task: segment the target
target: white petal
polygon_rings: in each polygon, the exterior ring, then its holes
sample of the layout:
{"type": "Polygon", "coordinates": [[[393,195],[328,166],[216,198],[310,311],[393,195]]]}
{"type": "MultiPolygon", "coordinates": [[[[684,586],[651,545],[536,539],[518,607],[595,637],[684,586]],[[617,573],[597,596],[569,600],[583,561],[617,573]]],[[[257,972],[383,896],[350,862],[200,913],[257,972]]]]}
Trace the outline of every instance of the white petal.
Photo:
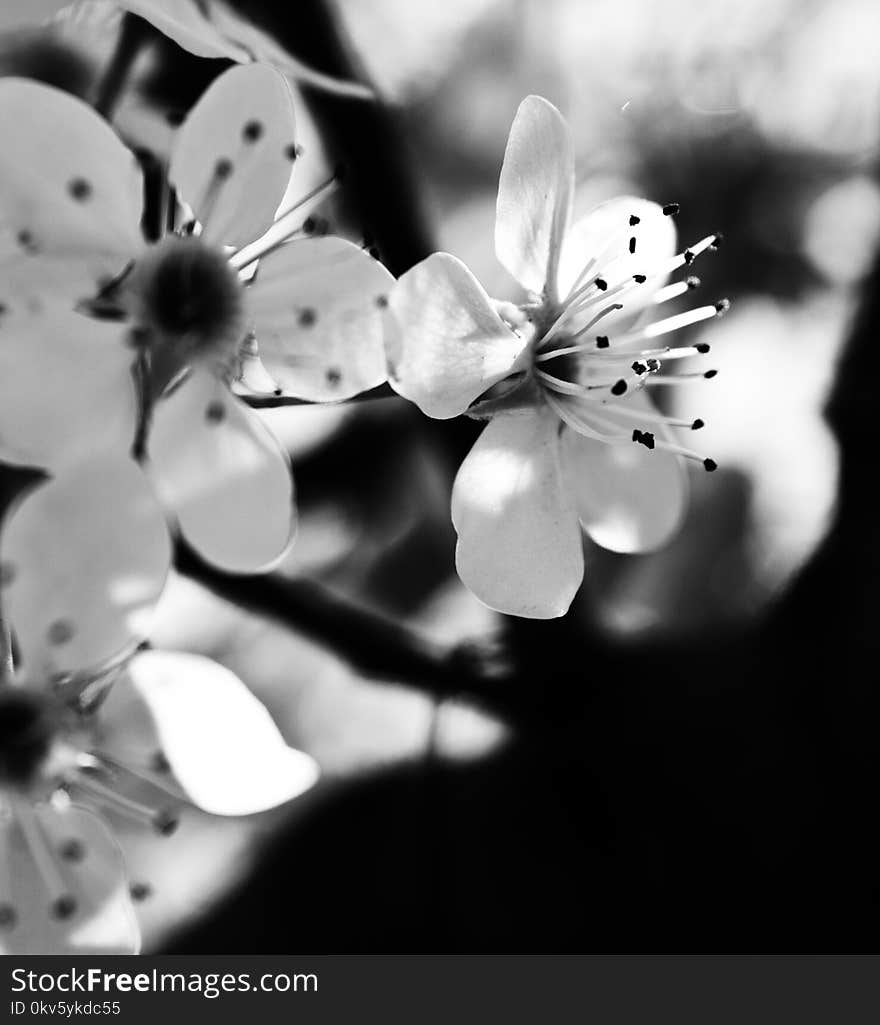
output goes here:
{"type": "Polygon", "coordinates": [[[19,289],[8,293],[9,282],[0,282],[0,300],[7,311],[0,316],[0,454],[7,461],[52,468],[93,453],[114,452],[124,458],[133,442],[138,413],[137,395],[132,374],[132,351],[126,344],[126,330],[118,324],[96,321],[65,310],[50,308],[32,314],[19,289]]]}
{"type": "Polygon", "coordinates": [[[387,342],[392,386],[403,396],[414,402],[429,416],[444,419],[460,415],[481,394],[513,372],[526,343],[499,318],[482,287],[463,263],[447,253],[436,253],[406,272],[398,281],[391,293],[390,308],[392,314],[387,342]]]}
{"type": "MultiPolygon", "coordinates": [[[[662,546],[679,528],[686,512],[689,489],[688,477],[681,458],[673,454],[627,442],[609,444],[579,435],[566,427],[562,437],[561,465],[566,485],[573,494],[581,524],[595,542],[608,550],[624,553],[648,552],[662,546]]],[[[630,397],[624,405],[633,409],[627,414],[614,415],[603,410],[603,416],[620,423],[621,431],[630,433],[633,427],[647,428],[659,437],[675,441],[669,429],[661,425],[639,422],[638,408],[650,407],[650,400],[639,394],[630,397]]],[[[590,403],[579,404],[579,414],[588,420],[590,403]]],[[[607,424],[599,428],[608,433],[607,424]]]]}
{"type": "Polygon", "coordinates": [[[49,890],[33,859],[32,852],[16,820],[0,820],[0,903],[11,909],[12,921],[8,927],[0,929],[0,954],[130,954],[138,952],[140,945],[139,931],[129,897],[125,872],[118,844],[104,823],[90,813],[73,805],[60,809],[44,804],[35,811],[38,828],[51,854],[63,886],[63,896],[74,898],[75,908],[69,917],[60,917],[52,912],[52,903],[62,894],[49,890]],[[83,856],[75,859],[61,855],[73,847],[83,856]]]}
{"type": "Polygon", "coordinates": [[[202,224],[205,241],[241,246],[258,239],[271,225],[290,181],[295,125],[291,88],[283,75],[266,65],[253,64],[230,69],[216,79],[201,98],[178,131],[168,176],[202,224]],[[232,171],[221,180],[215,172],[221,161],[228,161],[232,171]]]}
{"type": "Polygon", "coordinates": [[[526,414],[498,415],[488,424],[458,472],[452,494],[452,520],[459,537],[455,560],[461,580],[482,602],[499,612],[531,618],[553,618],[566,613],[583,577],[582,543],[577,516],[560,476],[558,460],[558,420],[544,410],[526,414]]]}
{"type": "Polygon", "coordinates": [[[574,182],[574,159],[570,135],[565,120],[552,104],[538,96],[528,96],[520,105],[510,131],[500,177],[496,211],[495,247],[498,259],[527,290],[539,295],[547,291],[548,298],[555,299],[554,291],[560,247],[569,222],[574,182]]]}
{"type": "Polygon", "coordinates": [[[164,517],[148,479],[131,459],[99,457],[67,468],[26,495],[7,520],[0,538],[0,552],[5,570],[4,608],[22,650],[24,671],[28,678],[92,668],[142,641],[148,635],[153,608],[162,591],[171,560],[170,544],[164,517]]]}
{"type": "Polygon", "coordinates": [[[318,766],[309,756],[288,746],[265,708],[232,672],[202,655],[151,651],[138,654],[127,669],[127,677],[116,682],[101,710],[106,739],[103,746],[130,763],[132,758],[144,762],[159,749],[165,755],[175,778],[189,798],[200,808],[217,815],[243,815],[262,811],[292,799],[309,789],[318,779],[318,766]]]}
{"type": "Polygon", "coordinates": [[[283,555],[291,542],[294,525],[293,484],[288,457],[257,416],[232,395],[227,386],[205,370],[195,370],[179,388],[157,405],[149,441],[150,471],[165,505],[176,514],[182,533],[207,560],[234,571],[252,571],[268,567],[283,555]]]}
{"type": "Polygon", "coordinates": [[[648,280],[619,299],[625,308],[603,320],[603,333],[614,323],[619,328],[635,319],[665,280],[666,274],[656,275],[653,270],[671,258],[676,252],[676,230],[673,218],[663,215],[661,206],[651,201],[624,195],[605,202],[575,222],[564,237],[558,277],[560,298],[565,298],[590,259],[601,257],[584,282],[600,274],[611,287],[638,274],[644,274],[648,280]],[[630,238],[636,238],[635,253],[629,253],[630,238]],[[630,217],[640,218],[636,225],[630,225],[630,217]]]}
{"type": "Polygon", "coordinates": [[[286,392],[316,401],[344,399],[385,382],[387,375],[384,342],[384,311],[394,279],[383,266],[357,246],[341,238],[328,237],[291,242],[261,261],[255,282],[247,290],[248,307],[256,333],[260,358],[270,374],[286,392]]]}
{"type": "Polygon", "coordinates": [[[139,226],[142,207],[142,176],[133,154],[121,143],[107,123],[82,101],[49,86],[23,79],[7,78],[0,80],[0,207],[0,224],[19,238],[23,256],[32,253],[74,257],[92,287],[103,277],[116,274],[143,244],[139,226]]]}

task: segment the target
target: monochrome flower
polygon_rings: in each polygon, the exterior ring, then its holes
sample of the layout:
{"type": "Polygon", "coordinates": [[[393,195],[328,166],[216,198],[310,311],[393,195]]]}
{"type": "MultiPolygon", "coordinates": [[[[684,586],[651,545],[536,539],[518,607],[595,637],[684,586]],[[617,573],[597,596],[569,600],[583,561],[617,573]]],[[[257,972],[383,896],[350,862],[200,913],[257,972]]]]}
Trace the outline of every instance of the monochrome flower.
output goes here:
{"type": "Polygon", "coordinates": [[[285,551],[293,530],[292,481],[287,457],[259,418],[229,390],[258,339],[259,357],[280,389],[314,402],[345,399],[386,379],[382,316],[392,276],[360,247],[337,237],[301,237],[298,204],[277,216],[296,154],[290,86],[280,73],[261,63],[225,71],[209,88],[178,131],[169,169],[170,183],[193,217],[177,224],[175,196],[169,196],[168,232],[158,243],[146,245],[141,232],[143,180],[134,156],[90,108],[67,94],[31,81],[9,78],[0,81],[0,125],[7,141],[0,156],[0,412],[0,453],[8,459],[52,468],[98,448],[143,448],[148,472],[184,535],[210,560],[237,571],[267,567],[285,551]]]}
{"type": "Polygon", "coordinates": [[[182,48],[198,57],[227,59],[242,64],[261,62],[271,65],[293,80],[330,92],[354,98],[369,99],[375,94],[362,83],[344,81],[310,67],[284,49],[267,33],[248,21],[221,0],[114,0],[78,0],[59,15],[66,21],[87,21],[105,17],[107,9],[128,12],[144,19],[182,48]]]}
{"type": "Polygon", "coordinates": [[[644,324],[646,311],[682,295],[698,284],[695,278],[663,286],[667,276],[719,242],[711,235],[675,256],[675,233],[670,216],[677,208],[626,196],[609,201],[572,225],[574,162],[569,132],[560,112],[543,98],[531,96],[521,104],[511,129],[499,182],[495,238],[497,257],[529,294],[523,305],[493,302],[467,268],[449,253],[433,254],[401,277],[391,295],[388,349],[393,387],[432,417],[445,418],[465,414],[490,420],[455,479],[451,513],[458,536],[456,559],[460,578],[487,606],[508,613],[540,619],[566,613],[584,575],[579,523],[600,546],[619,552],[646,551],[661,545],[679,525],[686,505],[687,483],[680,457],[697,460],[711,471],[716,465],[675,442],[671,428],[700,429],[702,420],[682,422],[657,411],[646,396],[649,389],[713,376],[714,371],[665,374],[666,363],[708,352],[706,345],[669,349],[652,341],[669,332],[725,312],[726,300],[644,324]]]}
{"type": "Polygon", "coordinates": [[[242,815],[261,811],[298,796],[318,779],[312,758],[287,746],[265,709],[230,671],[199,655],[141,650],[170,562],[169,540],[148,482],[131,460],[103,456],[86,465],[69,467],[25,497],[14,511],[0,538],[4,616],[14,635],[17,656],[14,675],[0,684],[0,951],[16,953],[135,952],[140,944],[126,874],[113,826],[119,818],[143,824],[166,836],[175,830],[181,806],[188,803],[218,815],[242,815]],[[125,495],[124,515],[112,499],[125,495]]]}

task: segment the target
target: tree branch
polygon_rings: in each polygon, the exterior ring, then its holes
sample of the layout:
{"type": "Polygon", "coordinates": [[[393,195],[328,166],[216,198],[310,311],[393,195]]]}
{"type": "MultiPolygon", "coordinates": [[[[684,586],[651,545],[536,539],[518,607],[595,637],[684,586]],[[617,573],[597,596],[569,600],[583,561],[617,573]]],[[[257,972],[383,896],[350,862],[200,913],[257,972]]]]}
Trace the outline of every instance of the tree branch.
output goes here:
{"type": "Polygon", "coordinates": [[[177,542],[175,566],[181,573],[201,583],[214,594],[250,612],[257,613],[291,629],[343,659],[355,670],[371,679],[409,684],[440,698],[465,694],[482,702],[494,704],[493,695],[502,696],[513,670],[499,647],[494,642],[445,645],[433,641],[402,623],[334,594],[316,582],[287,577],[279,573],[246,575],[228,573],[205,562],[186,542],[177,542]]]}

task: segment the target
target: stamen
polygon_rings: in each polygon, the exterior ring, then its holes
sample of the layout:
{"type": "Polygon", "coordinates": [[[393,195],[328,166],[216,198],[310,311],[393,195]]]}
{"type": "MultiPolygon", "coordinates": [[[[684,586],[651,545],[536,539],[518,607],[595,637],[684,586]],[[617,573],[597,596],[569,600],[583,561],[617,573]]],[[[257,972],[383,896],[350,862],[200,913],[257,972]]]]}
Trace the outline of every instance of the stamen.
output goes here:
{"type": "MultiPolygon", "coordinates": [[[[715,461],[693,450],[662,438],[658,437],[650,432],[641,431],[638,427],[634,427],[629,437],[630,441],[642,445],[651,450],[668,452],[693,461],[700,462],[709,473],[717,468],[715,461]]],[[[641,410],[633,410],[632,423],[648,422],[641,410]]],[[[601,423],[611,426],[618,426],[613,422],[601,417],[601,413],[593,414],[591,409],[591,414],[601,423]]],[[[596,407],[601,410],[603,406],[596,407]]]]}
{"type": "Polygon", "coordinates": [[[168,809],[155,807],[136,801],[121,794],[97,780],[91,775],[80,771],[75,773],[71,781],[107,807],[139,822],[149,825],[163,835],[169,835],[177,827],[177,820],[168,809]]]}
{"type": "Polygon", "coordinates": [[[615,344],[622,345],[641,340],[655,338],[663,335],[715,317],[719,315],[718,305],[708,305],[683,312],[649,324],[644,327],[615,339],[615,344]]]}
{"type": "Polygon", "coordinates": [[[703,372],[699,372],[675,374],[665,374],[661,376],[653,377],[646,383],[653,386],[658,385],[674,385],[690,383],[697,380],[704,379],[711,379],[717,376],[718,371],[715,369],[703,372]]]}
{"type": "Polygon", "coordinates": [[[698,278],[694,277],[690,277],[685,280],[672,283],[658,290],[654,295],[651,300],[653,304],[658,305],[674,299],[699,286],[700,282],[698,278]]]}
{"type": "Polygon", "coordinates": [[[50,897],[52,913],[57,918],[69,918],[76,910],[76,902],[65,883],[36,812],[27,802],[16,797],[10,797],[14,813],[34,864],[50,897]]]}
{"type": "Polygon", "coordinates": [[[662,424],[666,426],[684,429],[697,430],[704,426],[704,421],[700,419],[691,421],[667,416],[655,410],[636,409],[630,404],[626,402],[617,402],[609,400],[600,400],[599,408],[615,414],[619,411],[621,415],[625,415],[628,419],[646,423],[662,424]]]}
{"type": "MultiPolygon", "coordinates": [[[[619,303],[612,303],[605,307],[587,324],[572,335],[571,340],[579,338],[589,332],[600,320],[614,312],[623,309],[623,305],[619,303]]],[[[583,343],[573,345],[563,349],[556,350],[552,353],[542,353],[538,360],[553,358],[564,353],[579,351],[587,347],[592,348],[592,346],[583,343]]],[[[559,319],[554,326],[542,337],[541,344],[545,344],[552,339],[555,333],[554,329],[559,323],[559,319]]]]}
{"type": "Polygon", "coordinates": [[[97,760],[111,770],[124,773],[161,791],[178,800],[186,801],[187,797],[179,787],[175,786],[173,780],[155,773],[146,768],[136,768],[100,750],[93,749],[91,753],[97,760]]]}
{"type": "Polygon", "coordinates": [[[232,161],[224,157],[216,161],[213,173],[207,185],[201,202],[197,208],[199,212],[199,219],[203,227],[207,224],[219,198],[223,186],[230,178],[234,169],[232,161]]]}
{"type": "Polygon", "coordinates": [[[267,235],[272,234],[272,239],[263,243],[262,249],[250,243],[233,252],[228,258],[230,266],[240,272],[281,246],[300,230],[306,230],[304,225],[285,232],[280,236],[276,234],[276,229],[286,220],[312,202],[321,201],[338,188],[341,175],[336,171],[332,176],[322,183],[278,213],[267,235]]]}

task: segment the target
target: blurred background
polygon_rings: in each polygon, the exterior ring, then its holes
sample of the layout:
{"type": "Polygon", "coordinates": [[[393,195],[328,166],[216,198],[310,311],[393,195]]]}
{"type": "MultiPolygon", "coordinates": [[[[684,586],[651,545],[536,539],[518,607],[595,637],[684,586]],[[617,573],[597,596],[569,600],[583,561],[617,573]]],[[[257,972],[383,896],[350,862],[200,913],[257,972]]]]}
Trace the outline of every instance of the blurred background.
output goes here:
{"type": "MultiPolygon", "coordinates": [[[[332,590],[449,642],[501,637],[515,664],[509,695],[433,697],[418,679],[404,684],[366,678],[315,641],[224,602],[181,575],[163,601],[155,645],[207,653],[235,670],[270,709],[289,741],[317,758],[325,775],[314,792],[273,814],[228,822],[190,813],[172,839],[124,835],[133,877],[151,888],[139,907],[149,950],[212,951],[775,949],[825,937],[825,947],[860,946],[877,908],[872,710],[815,652],[846,651],[860,688],[871,683],[870,645],[839,633],[844,607],[861,608],[874,588],[834,554],[821,581],[802,572],[826,551],[843,491],[839,446],[822,413],[864,296],[880,239],[880,6],[870,0],[670,0],[662,5],[643,0],[343,0],[303,3],[236,3],[300,57],[319,69],[372,79],[390,110],[367,116],[356,103],[302,91],[302,148],[290,190],[300,195],[343,158],[355,184],[327,214],[335,231],[372,240],[395,274],[436,247],[463,258],[492,295],[517,297],[492,248],[495,193],[507,133],[519,100],[532,91],[548,97],[566,114],[577,148],[580,210],[623,192],[681,204],[678,226],[683,244],[720,230],[726,245],[700,260],[701,301],[732,300],[727,318],[687,332],[711,343],[719,377],[694,389],[667,389],[670,413],[706,419],[700,446],[722,469],[693,477],[693,505],[679,538],[655,555],[622,558],[588,545],[586,583],[565,624],[505,623],[470,596],[454,576],[448,502],[452,475],[475,435],[475,424],[430,423],[395,399],[349,407],[271,410],[263,414],[293,454],[302,517],[300,536],[282,572],[320,580],[332,590]],[[809,617],[790,611],[806,586],[809,617]]],[[[35,27],[63,6],[46,0],[6,0],[0,11],[0,72],[40,76],[84,92],[114,37],[35,27]]],[[[167,114],[190,105],[225,63],[199,60],[157,41],[118,117],[122,134],[161,153],[172,136],[167,114]]]]}

